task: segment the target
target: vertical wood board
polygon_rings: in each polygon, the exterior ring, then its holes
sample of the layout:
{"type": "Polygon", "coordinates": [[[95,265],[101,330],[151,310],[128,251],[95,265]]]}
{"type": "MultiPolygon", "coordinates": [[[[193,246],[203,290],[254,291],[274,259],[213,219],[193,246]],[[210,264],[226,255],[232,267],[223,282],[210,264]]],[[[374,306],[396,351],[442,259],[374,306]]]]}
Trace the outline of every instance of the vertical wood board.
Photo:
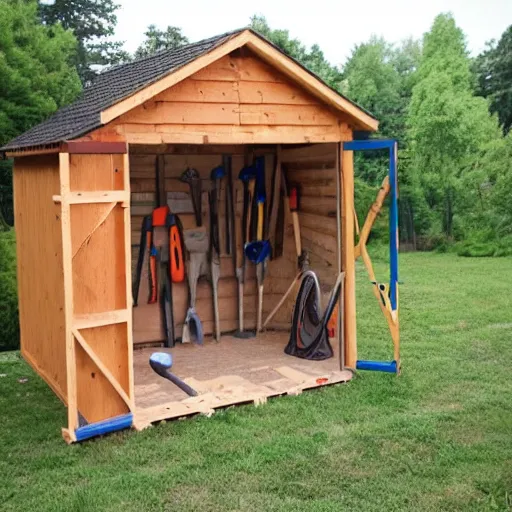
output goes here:
{"type": "Polygon", "coordinates": [[[16,231],[17,274],[20,328],[21,334],[21,352],[34,368],[50,385],[64,402],[67,396],[66,377],[66,360],[64,326],[64,296],[61,227],[60,222],[60,206],[53,202],[52,196],[60,193],[58,154],[16,158],[14,165],[13,181],[14,189],[14,204],[16,231]]]}

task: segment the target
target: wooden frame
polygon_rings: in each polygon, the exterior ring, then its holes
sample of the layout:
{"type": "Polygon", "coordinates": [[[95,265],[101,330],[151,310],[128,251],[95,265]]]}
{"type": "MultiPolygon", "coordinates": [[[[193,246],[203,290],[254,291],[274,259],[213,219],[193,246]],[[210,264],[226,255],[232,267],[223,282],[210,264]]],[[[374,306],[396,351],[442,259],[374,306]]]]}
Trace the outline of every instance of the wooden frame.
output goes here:
{"type": "MultiPolygon", "coordinates": [[[[109,143],[100,148],[97,142],[92,145],[69,144],[74,153],[63,152],[59,154],[61,193],[53,199],[61,205],[61,218],[65,307],[64,311],[66,346],[68,426],[62,430],[66,442],[75,442],[82,423],[86,421],[90,430],[91,425],[108,421],[111,417],[134,412],[134,404],[131,282],[129,164],[124,144],[124,154],[108,152],[114,147],[109,143]],[[85,296],[82,291],[82,279],[86,276],[95,258],[104,259],[105,251],[113,251],[122,255],[124,284],[122,288],[109,292],[103,289],[100,280],[89,283],[85,296]],[[103,398],[97,408],[94,402],[86,399],[84,393],[94,393],[94,389],[103,398]],[[121,238],[111,239],[114,231],[119,231],[119,225],[125,226],[122,230],[122,246],[117,243],[121,238]],[[125,305],[122,309],[110,308],[113,303],[125,305]],[[111,300],[106,300],[101,296],[105,293],[110,296],[111,300]],[[111,188],[106,190],[86,190],[93,188],[111,188]],[[73,297],[79,289],[78,303],[73,297]],[[121,216],[115,212],[119,206],[122,210],[121,216]],[[103,159],[97,160],[96,155],[103,155],[103,159]],[[80,252],[86,252],[85,257],[80,257],[80,252]],[[114,160],[115,154],[121,157],[114,160]],[[113,345],[106,345],[106,340],[113,345]],[[126,347],[119,346],[124,342],[126,347]]],[[[116,269],[106,266],[107,286],[115,282],[109,277],[116,269]]]]}

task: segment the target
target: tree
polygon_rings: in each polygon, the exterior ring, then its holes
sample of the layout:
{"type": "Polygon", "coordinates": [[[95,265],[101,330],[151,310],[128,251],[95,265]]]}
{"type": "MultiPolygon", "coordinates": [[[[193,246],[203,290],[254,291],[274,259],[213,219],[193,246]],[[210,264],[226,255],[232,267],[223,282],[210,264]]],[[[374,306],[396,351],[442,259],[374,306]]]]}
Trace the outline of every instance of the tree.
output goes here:
{"type": "Polygon", "coordinates": [[[61,24],[63,28],[72,30],[78,41],[77,50],[71,61],[76,67],[83,84],[87,84],[92,81],[96,73],[96,68],[129,60],[129,54],[122,49],[123,43],[110,41],[106,38],[113,36],[117,18],[115,13],[119,6],[112,0],[55,0],[52,4],[39,1],[39,13],[42,23],[49,26],[61,24]]]}
{"type": "MultiPolygon", "coordinates": [[[[443,14],[436,17],[431,29],[424,37],[423,52],[416,74],[408,116],[408,137],[412,169],[421,184],[425,198],[439,225],[439,230],[450,239],[457,235],[454,231],[454,217],[462,210],[467,189],[463,186],[464,180],[487,149],[487,145],[499,137],[496,120],[488,114],[486,100],[473,96],[470,62],[465,45],[464,34],[456,25],[452,16],[443,14]]],[[[477,181],[483,181],[481,175],[477,181]]]]}
{"type": "Polygon", "coordinates": [[[512,24],[502,35],[498,43],[491,41],[487,46],[487,50],[477,57],[475,64],[475,69],[477,76],[477,93],[490,100],[490,111],[497,114],[504,133],[508,133],[512,125],[512,24]]]}
{"type": "Polygon", "coordinates": [[[350,98],[371,112],[379,121],[379,135],[386,137],[398,137],[397,127],[403,114],[404,108],[401,101],[400,92],[400,76],[391,61],[392,47],[381,38],[372,37],[369,42],[358,45],[353,49],[352,53],[343,69],[343,73],[346,85],[346,93],[350,98]]]}
{"type": "Polygon", "coordinates": [[[291,39],[288,30],[276,29],[271,29],[264,16],[255,15],[251,17],[250,27],[268,39],[278,47],[285,53],[299,62],[304,66],[317,75],[329,85],[335,89],[341,92],[342,88],[342,76],[341,71],[337,67],[330,64],[325,58],[318,45],[313,45],[309,51],[305,45],[297,39],[291,39]]]}
{"type": "MultiPolygon", "coordinates": [[[[76,49],[76,40],[71,32],[64,30],[60,25],[44,26],[39,24],[37,16],[37,5],[35,1],[9,0],[0,0],[0,10],[3,14],[0,18],[0,146],[45,119],[58,108],[71,102],[80,92],[81,86],[76,70],[68,64],[76,49]]],[[[10,162],[0,162],[0,209],[5,219],[12,225],[12,175],[10,162]]]]}
{"type": "Polygon", "coordinates": [[[146,38],[143,42],[137,49],[134,55],[137,58],[145,57],[163,49],[174,49],[189,43],[188,38],[182,34],[182,29],[174,26],[169,26],[164,30],[159,30],[155,24],[150,24],[144,34],[146,38]]]}

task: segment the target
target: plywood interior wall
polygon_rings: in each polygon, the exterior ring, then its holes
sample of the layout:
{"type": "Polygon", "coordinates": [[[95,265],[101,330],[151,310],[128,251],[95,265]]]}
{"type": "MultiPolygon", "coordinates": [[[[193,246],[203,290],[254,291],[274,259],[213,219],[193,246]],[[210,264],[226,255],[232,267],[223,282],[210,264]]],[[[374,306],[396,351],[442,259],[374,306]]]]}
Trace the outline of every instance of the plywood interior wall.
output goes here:
{"type": "Polygon", "coordinates": [[[298,143],[340,141],[348,120],[318,100],[246,49],[241,49],[216,61],[195,74],[116,119],[103,128],[93,133],[91,137],[100,140],[115,140],[111,137],[120,136],[131,144],[189,143],[194,144],[241,143],[298,143]]]}
{"type": "Polygon", "coordinates": [[[337,144],[317,144],[315,145],[301,146],[290,149],[284,149],[282,155],[283,162],[286,167],[288,179],[299,184],[301,193],[299,208],[299,218],[302,243],[302,247],[309,253],[310,265],[317,274],[324,291],[330,291],[337,278],[337,231],[336,210],[337,206],[336,175],[339,171],[336,167],[337,144]]]}
{"type": "MultiPolygon", "coordinates": [[[[235,198],[240,197],[237,207],[237,214],[242,215],[241,183],[237,176],[244,163],[245,153],[266,154],[267,197],[270,198],[270,183],[276,150],[275,146],[214,146],[162,145],[156,146],[130,145],[131,218],[132,232],[132,271],[134,272],[139,251],[140,231],[144,215],[149,215],[157,203],[156,186],[156,162],[158,155],[163,155],[165,178],[165,192],[177,191],[188,192],[188,186],[178,179],[187,166],[194,168],[201,174],[203,191],[203,224],[208,233],[209,219],[206,192],[211,186],[210,171],[222,163],[222,153],[231,155],[235,198]]],[[[334,143],[293,147],[282,146],[282,161],[289,180],[300,184],[302,192],[301,213],[302,245],[310,254],[311,267],[316,271],[325,290],[329,290],[336,278],[336,200],[335,161],[336,153],[334,143]]],[[[269,263],[264,290],[264,318],[272,310],[291,283],[297,272],[297,264],[291,214],[285,207],[285,231],[283,256],[269,263]]],[[[164,338],[159,304],[147,304],[148,290],[147,272],[143,272],[139,296],[139,304],[133,311],[134,343],[160,342],[164,338]]],[[[221,274],[219,282],[219,303],[221,330],[229,333],[238,327],[238,305],[237,284],[232,258],[221,250],[221,274]]],[[[208,277],[204,277],[199,281],[196,308],[206,334],[211,334],[214,328],[212,290],[208,277]]],[[[254,328],[256,323],[257,293],[254,265],[248,264],[244,293],[244,322],[246,328],[254,328]]],[[[173,288],[173,299],[176,336],[181,336],[188,303],[188,283],[174,283],[173,288]]],[[[289,329],[294,297],[290,298],[272,321],[270,328],[289,329]]],[[[193,214],[180,214],[184,229],[196,228],[193,214]]],[[[221,214],[221,241],[224,220],[221,214]]],[[[219,211],[224,212],[223,201],[219,211]]]]}
{"type": "Polygon", "coordinates": [[[15,160],[13,177],[17,255],[17,273],[22,355],[47,382],[62,400],[66,401],[66,368],[64,322],[64,293],[60,215],[60,206],[53,201],[52,196],[60,192],[58,155],[42,155],[18,158],[15,160]]]}

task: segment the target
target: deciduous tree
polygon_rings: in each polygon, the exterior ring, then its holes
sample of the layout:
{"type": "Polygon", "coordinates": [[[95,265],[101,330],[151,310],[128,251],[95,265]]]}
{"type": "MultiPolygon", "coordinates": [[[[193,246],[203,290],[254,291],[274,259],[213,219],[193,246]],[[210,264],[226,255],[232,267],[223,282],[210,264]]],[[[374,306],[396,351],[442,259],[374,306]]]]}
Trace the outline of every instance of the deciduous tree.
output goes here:
{"type": "MultiPolygon", "coordinates": [[[[66,31],[61,25],[44,26],[40,24],[37,15],[37,3],[33,1],[11,0],[0,0],[0,99],[0,146],[45,119],[58,108],[71,102],[77,95],[82,87],[75,69],[68,64],[76,50],[76,39],[70,31],[66,31]]],[[[11,163],[7,161],[0,161],[0,209],[6,221],[12,224],[12,180],[11,163]]]]}

